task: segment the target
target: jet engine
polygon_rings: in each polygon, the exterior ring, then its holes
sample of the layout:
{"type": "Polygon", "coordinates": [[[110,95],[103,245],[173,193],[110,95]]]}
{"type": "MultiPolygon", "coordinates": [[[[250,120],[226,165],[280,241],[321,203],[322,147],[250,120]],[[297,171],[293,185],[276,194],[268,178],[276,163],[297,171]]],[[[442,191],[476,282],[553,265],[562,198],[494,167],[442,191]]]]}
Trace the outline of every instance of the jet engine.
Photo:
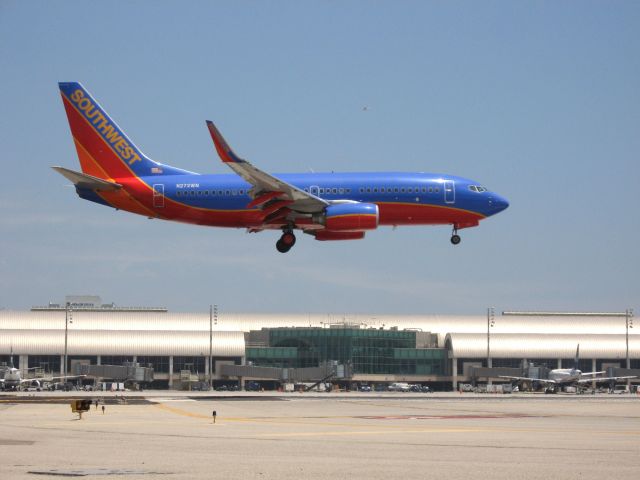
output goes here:
{"type": "Polygon", "coordinates": [[[324,213],[314,219],[316,222],[324,225],[327,231],[334,232],[359,232],[376,229],[379,223],[379,210],[377,204],[365,203],[342,203],[329,205],[325,210],[324,213]]]}

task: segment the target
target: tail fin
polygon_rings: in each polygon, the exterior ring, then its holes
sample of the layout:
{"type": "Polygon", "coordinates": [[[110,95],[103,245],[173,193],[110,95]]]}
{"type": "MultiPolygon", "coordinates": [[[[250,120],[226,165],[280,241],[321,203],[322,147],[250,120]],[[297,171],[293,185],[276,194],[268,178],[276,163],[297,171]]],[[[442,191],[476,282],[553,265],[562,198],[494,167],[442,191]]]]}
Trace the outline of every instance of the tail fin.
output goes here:
{"type": "Polygon", "coordinates": [[[578,370],[579,368],[579,344],[577,344],[576,354],[575,359],[574,370],[578,370]]]}
{"type": "Polygon", "coordinates": [[[162,174],[179,174],[188,172],[159,164],[146,157],[124,133],[83,86],[76,82],[60,82],[59,86],[70,127],[80,162],[82,171],[86,174],[102,179],[109,179],[162,174]]]}

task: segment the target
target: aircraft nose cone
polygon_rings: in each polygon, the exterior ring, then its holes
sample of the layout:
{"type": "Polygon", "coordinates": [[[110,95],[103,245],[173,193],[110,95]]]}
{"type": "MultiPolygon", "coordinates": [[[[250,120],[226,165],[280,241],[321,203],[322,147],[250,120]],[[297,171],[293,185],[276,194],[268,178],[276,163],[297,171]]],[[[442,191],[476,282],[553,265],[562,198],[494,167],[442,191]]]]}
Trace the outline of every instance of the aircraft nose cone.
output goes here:
{"type": "Polygon", "coordinates": [[[507,199],[501,196],[496,194],[492,194],[489,200],[490,207],[494,214],[503,211],[509,207],[509,203],[507,199]]]}

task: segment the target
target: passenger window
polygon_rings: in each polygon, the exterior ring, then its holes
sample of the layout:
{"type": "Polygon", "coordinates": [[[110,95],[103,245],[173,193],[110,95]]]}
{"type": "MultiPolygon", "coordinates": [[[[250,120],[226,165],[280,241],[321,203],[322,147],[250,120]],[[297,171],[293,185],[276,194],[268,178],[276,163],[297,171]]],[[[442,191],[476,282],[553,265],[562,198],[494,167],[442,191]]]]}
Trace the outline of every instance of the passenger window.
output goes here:
{"type": "Polygon", "coordinates": [[[230,196],[231,192],[230,190],[226,190],[225,193],[225,195],[230,196]]]}
{"type": "Polygon", "coordinates": [[[191,190],[190,193],[191,196],[195,196],[195,191],[193,190],[191,190]]]}
{"type": "Polygon", "coordinates": [[[399,191],[399,190],[396,186],[394,189],[395,194],[396,193],[400,192],[399,191]]]}
{"type": "Polygon", "coordinates": [[[337,194],[338,193],[338,189],[337,188],[333,188],[332,191],[333,194],[337,194]]]}
{"type": "Polygon", "coordinates": [[[345,189],[344,188],[340,188],[339,191],[340,194],[344,194],[345,193],[345,189]]]}

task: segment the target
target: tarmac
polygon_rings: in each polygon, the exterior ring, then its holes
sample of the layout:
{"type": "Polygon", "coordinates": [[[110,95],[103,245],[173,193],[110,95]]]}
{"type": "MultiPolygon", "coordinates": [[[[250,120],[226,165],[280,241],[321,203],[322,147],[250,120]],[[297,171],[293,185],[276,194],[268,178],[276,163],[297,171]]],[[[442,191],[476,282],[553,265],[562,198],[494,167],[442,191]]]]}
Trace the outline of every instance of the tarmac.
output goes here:
{"type": "Polygon", "coordinates": [[[73,393],[72,397],[97,399],[103,402],[79,418],[71,411],[69,394],[39,392],[27,395],[0,395],[0,478],[12,480],[80,476],[91,478],[145,479],[150,478],[185,479],[417,479],[434,478],[459,479],[482,478],[505,479],[636,479],[640,477],[640,395],[564,395],[516,394],[510,395],[379,393],[236,393],[155,391],[139,393],[73,393]]]}

